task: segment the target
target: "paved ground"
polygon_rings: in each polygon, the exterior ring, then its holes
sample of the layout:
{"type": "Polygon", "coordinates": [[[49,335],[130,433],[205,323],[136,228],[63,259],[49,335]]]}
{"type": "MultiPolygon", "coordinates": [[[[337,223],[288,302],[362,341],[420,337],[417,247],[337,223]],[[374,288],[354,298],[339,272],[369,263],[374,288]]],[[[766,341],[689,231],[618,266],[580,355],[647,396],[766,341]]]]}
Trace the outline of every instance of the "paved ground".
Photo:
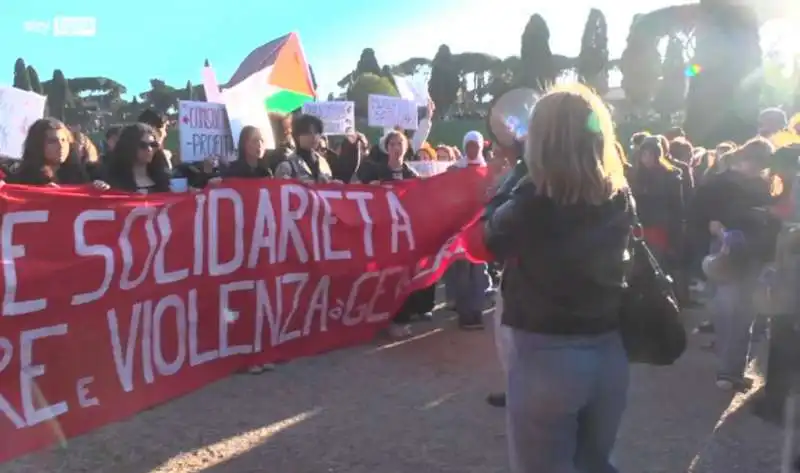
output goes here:
{"type": "MultiPolygon", "coordinates": [[[[267,375],[235,375],[186,397],[69,442],[67,448],[44,452],[1,465],[0,473],[102,472],[115,473],[173,472],[236,473],[505,473],[504,411],[486,406],[484,396],[501,385],[491,333],[463,333],[443,314],[434,322],[415,326],[418,337],[403,343],[365,346],[292,362],[267,375]]],[[[755,418],[742,406],[747,396],[732,399],[713,386],[713,356],[699,348],[700,336],[692,338],[692,347],[676,366],[665,368],[634,367],[629,406],[620,438],[617,459],[623,473],[766,473],[779,472],[782,431],[755,418]]]]}

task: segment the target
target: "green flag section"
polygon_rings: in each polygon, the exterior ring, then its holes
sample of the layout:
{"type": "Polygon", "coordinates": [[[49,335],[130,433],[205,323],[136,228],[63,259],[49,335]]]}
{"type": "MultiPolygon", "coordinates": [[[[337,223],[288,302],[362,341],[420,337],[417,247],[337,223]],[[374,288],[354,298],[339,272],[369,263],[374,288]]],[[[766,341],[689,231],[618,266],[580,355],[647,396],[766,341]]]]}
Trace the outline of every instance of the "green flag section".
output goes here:
{"type": "Polygon", "coordinates": [[[283,114],[289,113],[303,106],[304,103],[314,100],[315,97],[291,90],[281,89],[268,96],[264,101],[265,107],[268,112],[273,112],[283,114]]]}

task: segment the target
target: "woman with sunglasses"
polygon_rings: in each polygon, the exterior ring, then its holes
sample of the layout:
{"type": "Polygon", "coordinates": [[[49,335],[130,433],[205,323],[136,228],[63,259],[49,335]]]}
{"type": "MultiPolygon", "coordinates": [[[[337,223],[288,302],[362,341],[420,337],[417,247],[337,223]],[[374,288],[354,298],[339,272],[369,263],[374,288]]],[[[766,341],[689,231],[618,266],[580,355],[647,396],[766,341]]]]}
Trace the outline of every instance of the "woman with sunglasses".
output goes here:
{"type": "Polygon", "coordinates": [[[170,191],[170,172],[166,157],[162,151],[155,131],[151,126],[141,123],[137,123],[123,128],[116,145],[110,156],[106,171],[107,181],[112,188],[123,191],[144,194],[170,191]]]}
{"type": "MultiPolygon", "coordinates": [[[[80,185],[92,182],[89,174],[71,145],[71,133],[61,121],[53,118],[44,118],[35,121],[29,129],[24,143],[22,159],[17,167],[6,181],[10,183],[39,186],[80,185]]],[[[94,182],[96,188],[107,189],[109,185],[99,180],[94,182]]]]}

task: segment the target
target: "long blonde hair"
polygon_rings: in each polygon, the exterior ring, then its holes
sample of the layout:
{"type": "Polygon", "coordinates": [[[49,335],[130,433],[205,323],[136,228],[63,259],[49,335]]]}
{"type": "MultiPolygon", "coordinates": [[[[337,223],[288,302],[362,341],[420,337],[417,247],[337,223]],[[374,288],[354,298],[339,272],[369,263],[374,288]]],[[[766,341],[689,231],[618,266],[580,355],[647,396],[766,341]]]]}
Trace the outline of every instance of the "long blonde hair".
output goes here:
{"type": "Polygon", "coordinates": [[[617,139],[614,132],[612,119],[609,110],[598,96],[587,87],[578,83],[555,86],[536,103],[530,122],[524,158],[531,179],[540,195],[544,195],[561,205],[580,203],[598,205],[607,201],[618,192],[628,186],[624,173],[623,161],[616,146],[617,139]]]}

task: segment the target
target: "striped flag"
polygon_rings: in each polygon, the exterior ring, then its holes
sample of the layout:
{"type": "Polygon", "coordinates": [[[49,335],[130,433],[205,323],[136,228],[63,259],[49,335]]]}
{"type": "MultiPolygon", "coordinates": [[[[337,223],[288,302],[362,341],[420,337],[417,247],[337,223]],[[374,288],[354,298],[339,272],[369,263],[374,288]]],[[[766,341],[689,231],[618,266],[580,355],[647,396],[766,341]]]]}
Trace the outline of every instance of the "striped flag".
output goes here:
{"type": "Polygon", "coordinates": [[[244,59],[231,78],[223,87],[223,96],[230,94],[241,96],[244,92],[254,100],[261,101],[266,111],[286,114],[301,107],[304,103],[315,100],[315,91],[309,67],[305,57],[298,33],[289,33],[257,48],[244,59]]]}

